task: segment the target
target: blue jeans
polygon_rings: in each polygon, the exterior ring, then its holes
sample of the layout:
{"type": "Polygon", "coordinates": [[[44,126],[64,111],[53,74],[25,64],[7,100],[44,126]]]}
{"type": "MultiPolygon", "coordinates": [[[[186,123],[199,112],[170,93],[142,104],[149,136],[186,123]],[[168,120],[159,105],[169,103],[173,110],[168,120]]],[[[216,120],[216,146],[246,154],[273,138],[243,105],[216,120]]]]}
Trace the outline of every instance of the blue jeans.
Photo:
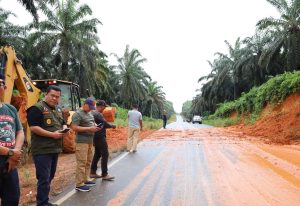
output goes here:
{"type": "Polygon", "coordinates": [[[56,153],[52,154],[47,154],[33,155],[33,158],[36,170],[36,177],[38,181],[37,186],[37,194],[36,198],[37,202],[37,206],[44,206],[48,205],[50,188],[51,182],[55,175],[58,159],[58,155],[59,154],[56,153]]]}
{"type": "Polygon", "coordinates": [[[0,200],[1,198],[0,205],[3,206],[18,206],[20,195],[19,179],[17,169],[15,169],[9,173],[4,174],[1,176],[0,177],[0,200]]]}

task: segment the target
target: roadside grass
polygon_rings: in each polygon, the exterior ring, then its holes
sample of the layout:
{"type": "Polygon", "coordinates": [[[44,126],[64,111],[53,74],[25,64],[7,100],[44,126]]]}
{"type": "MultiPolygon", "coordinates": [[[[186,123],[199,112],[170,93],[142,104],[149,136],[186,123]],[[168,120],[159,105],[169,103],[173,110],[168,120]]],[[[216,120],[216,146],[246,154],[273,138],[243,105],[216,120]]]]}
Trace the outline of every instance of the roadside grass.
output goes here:
{"type": "Polygon", "coordinates": [[[168,119],[167,124],[174,122],[176,122],[176,114],[172,114],[174,115],[170,115],[172,116],[168,119]]]}
{"type": "MultiPolygon", "coordinates": [[[[126,109],[120,108],[122,107],[117,107],[116,110],[116,118],[114,124],[118,126],[124,126],[124,127],[128,126],[128,122],[127,118],[128,110],[126,109]]],[[[156,119],[145,116],[143,116],[143,127],[146,129],[154,130],[159,129],[162,127],[162,119],[156,119]]]]}
{"type": "Polygon", "coordinates": [[[236,118],[214,118],[210,119],[207,119],[203,120],[203,123],[209,125],[217,127],[226,127],[228,126],[235,125],[238,121],[240,119],[236,118]]]}

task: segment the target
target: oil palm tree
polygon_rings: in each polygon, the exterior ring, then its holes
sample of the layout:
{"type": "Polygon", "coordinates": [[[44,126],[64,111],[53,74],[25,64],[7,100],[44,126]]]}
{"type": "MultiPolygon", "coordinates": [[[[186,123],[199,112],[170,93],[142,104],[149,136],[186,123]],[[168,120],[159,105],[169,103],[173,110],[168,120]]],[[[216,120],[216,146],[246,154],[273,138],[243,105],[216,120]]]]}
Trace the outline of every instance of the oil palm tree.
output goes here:
{"type": "Polygon", "coordinates": [[[17,1],[24,5],[26,9],[27,10],[31,13],[35,20],[36,21],[38,21],[38,19],[37,6],[34,4],[37,3],[39,5],[48,3],[53,4],[57,0],[35,0],[37,1],[31,0],[19,0],[17,1]]]}
{"type": "Polygon", "coordinates": [[[264,18],[257,23],[257,28],[266,32],[271,32],[273,35],[273,41],[267,45],[263,54],[260,61],[263,62],[266,62],[267,67],[275,59],[280,55],[284,56],[285,62],[285,70],[294,70],[300,68],[300,11],[300,4],[299,0],[266,0],[271,4],[277,9],[280,14],[280,18],[277,19],[272,17],[264,18]]]}
{"type": "Polygon", "coordinates": [[[143,101],[146,97],[147,93],[147,89],[146,84],[151,80],[150,76],[146,73],[141,65],[143,63],[147,60],[142,57],[139,51],[135,49],[130,50],[128,44],[122,57],[118,57],[118,55],[114,54],[118,62],[118,65],[114,66],[114,70],[115,68],[119,74],[119,96],[122,101],[125,108],[129,108],[132,102],[138,103],[143,101]]]}
{"type": "Polygon", "coordinates": [[[257,32],[254,36],[245,38],[242,42],[244,46],[241,51],[241,55],[234,65],[233,74],[234,81],[235,85],[235,97],[239,98],[242,92],[247,92],[254,86],[258,86],[265,82],[267,78],[267,71],[264,67],[259,64],[259,60],[262,54],[264,46],[270,42],[271,40],[270,36],[259,32],[257,32]]]}
{"type": "Polygon", "coordinates": [[[40,8],[48,19],[35,25],[38,30],[35,34],[37,41],[37,45],[42,45],[51,48],[51,53],[56,63],[59,68],[58,77],[63,77],[70,80],[70,75],[73,71],[68,65],[74,65],[74,62],[78,64],[76,68],[81,71],[90,69],[92,65],[96,65],[96,62],[89,62],[86,60],[92,61],[96,60],[95,55],[97,55],[97,43],[100,43],[97,33],[96,26],[101,23],[97,18],[86,19],[86,16],[93,14],[90,7],[84,4],[78,7],[77,6],[78,1],[73,0],[57,1],[55,4],[55,9],[53,10],[46,5],[41,3],[40,8]]]}
{"type": "Polygon", "coordinates": [[[202,86],[201,90],[201,94],[197,95],[193,102],[192,110],[201,113],[200,111],[206,111],[213,112],[216,108],[217,104],[223,102],[227,100],[234,100],[234,93],[233,70],[235,62],[239,59],[240,53],[241,52],[240,45],[240,41],[238,38],[233,48],[226,40],[225,42],[228,46],[229,52],[229,56],[225,54],[221,53],[216,53],[216,59],[211,63],[209,60],[208,62],[212,69],[210,74],[206,76],[199,78],[198,83],[206,79],[206,82],[202,86]]]}
{"type": "Polygon", "coordinates": [[[3,10],[5,9],[0,8],[0,46],[7,44],[11,44],[14,43],[16,47],[20,46],[22,37],[24,36],[25,27],[17,26],[12,24],[8,19],[11,16],[15,16],[15,14],[9,11],[3,10]]]}
{"type": "Polygon", "coordinates": [[[89,82],[91,93],[95,95],[95,97],[97,97],[103,99],[109,100],[109,96],[114,95],[115,93],[112,86],[110,83],[109,79],[112,74],[111,73],[113,72],[108,63],[107,57],[106,54],[98,50],[97,49],[97,54],[93,55],[86,55],[90,58],[96,58],[94,59],[87,59],[87,64],[92,64],[88,67],[92,68],[88,71],[89,74],[86,80],[89,82]]]}
{"type": "Polygon", "coordinates": [[[156,114],[155,116],[158,117],[163,110],[164,106],[165,98],[165,94],[162,90],[162,86],[158,86],[156,81],[152,81],[147,84],[147,89],[146,102],[150,109],[150,116],[152,119],[154,110],[156,114]]]}

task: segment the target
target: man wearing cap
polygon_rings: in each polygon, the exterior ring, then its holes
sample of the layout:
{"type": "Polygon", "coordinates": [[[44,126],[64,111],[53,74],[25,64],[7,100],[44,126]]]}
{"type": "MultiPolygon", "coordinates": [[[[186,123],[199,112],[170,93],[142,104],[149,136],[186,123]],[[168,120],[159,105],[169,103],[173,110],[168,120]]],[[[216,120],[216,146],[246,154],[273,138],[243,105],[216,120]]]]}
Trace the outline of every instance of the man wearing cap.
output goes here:
{"type": "Polygon", "coordinates": [[[59,153],[63,152],[62,151],[63,135],[62,130],[67,128],[66,122],[63,117],[62,110],[58,105],[59,100],[61,95],[61,90],[58,86],[52,85],[47,88],[46,94],[44,99],[28,109],[27,112],[28,123],[30,127],[31,135],[31,150],[36,170],[37,186],[37,191],[36,202],[37,206],[49,206],[54,204],[48,202],[51,182],[55,175],[57,166],[59,153]]]}
{"type": "Polygon", "coordinates": [[[95,124],[94,118],[91,111],[96,109],[95,105],[95,101],[92,97],[88,97],[85,101],[83,106],[75,112],[72,118],[72,128],[76,133],[76,140],[75,138],[76,146],[76,153],[75,151],[77,165],[76,170],[76,191],[86,192],[90,191],[90,187],[94,186],[95,182],[89,180],[90,169],[93,155],[93,141],[94,133],[100,130],[102,128],[97,127],[95,124]]]}
{"type": "Polygon", "coordinates": [[[90,176],[92,178],[101,178],[102,176],[102,180],[113,180],[114,178],[115,177],[109,175],[107,166],[109,153],[108,150],[108,146],[106,140],[106,128],[115,128],[117,127],[106,122],[106,121],[103,117],[102,113],[106,107],[106,102],[103,100],[99,100],[96,105],[97,105],[96,109],[97,110],[92,112],[93,116],[94,116],[95,122],[97,125],[101,125],[102,129],[94,134],[94,143],[95,151],[91,167],[91,171],[90,176]],[[101,156],[101,168],[102,172],[101,176],[96,173],[97,169],[97,165],[100,158],[101,156]]]}
{"type": "MultiPolygon", "coordinates": [[[[16,108],[9,104],[5,104],[0,102],[0,205],[7,206],[18,206],[19,202],[20,194],[19,182],[18,173],[16,167],[21,158],[22,153],[21,149],[24,141],[24,134],[22,126],[19,118],[17,112],[16,108]]],[[[0,96],[2,96],[6,88],[4,75],[0,73],[0,96]]]]}

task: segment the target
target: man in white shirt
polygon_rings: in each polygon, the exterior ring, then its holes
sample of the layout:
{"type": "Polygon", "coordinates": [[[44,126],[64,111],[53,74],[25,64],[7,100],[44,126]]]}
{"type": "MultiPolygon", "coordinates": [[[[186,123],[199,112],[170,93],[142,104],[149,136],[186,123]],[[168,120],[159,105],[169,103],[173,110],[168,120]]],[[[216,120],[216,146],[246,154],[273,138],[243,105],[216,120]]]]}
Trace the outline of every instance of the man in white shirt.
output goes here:
{"type": "Polygon", "coordinates": [[[128,135],[127,146],[127,150],[130,152],[136,152],[139,135],[140,132],[143,128],[142,118],[142,114],[138,111],[138,107],[137,104],[132,104],[132,110],[128,111],[128,135]]]}

